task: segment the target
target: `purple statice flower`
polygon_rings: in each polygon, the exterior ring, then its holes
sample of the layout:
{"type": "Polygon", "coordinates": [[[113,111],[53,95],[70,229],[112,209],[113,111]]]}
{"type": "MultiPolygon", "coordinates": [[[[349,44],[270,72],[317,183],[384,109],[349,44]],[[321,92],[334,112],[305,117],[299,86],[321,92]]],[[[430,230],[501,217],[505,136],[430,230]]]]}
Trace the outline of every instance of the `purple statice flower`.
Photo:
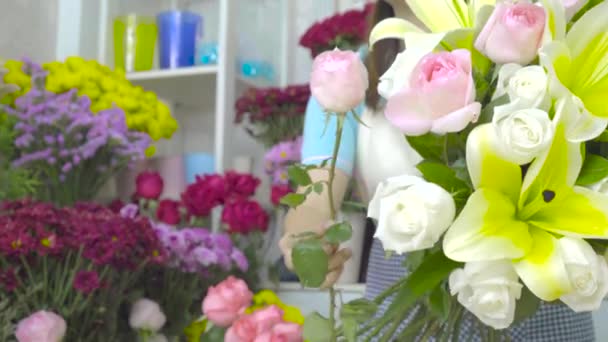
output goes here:
{"type": "Polygon", "coordinates": [[[209,267],[219,263],[218,254],[222,254],[214,251],[203,246],[199,246],[191,251],[196,260],[199,264],[205,267],[209,267]]]}
{"type": "Polygon", "coordinates": [[[27,148],[33,142],[34,138],[35,137],[31,134],[29,133],[25,133],[15,139],[15,146],[19,148],[27,148]]]}
{"type": "Polygon", "coordinates": [[[237,249],[233,249],[232,251],[231,258],[235,263],[240,270],[244,272],[245,272],[249,269],[249,264],[248,260],[243,252],[237,249]]]}
{"type": "Polygon", "coordinates": [[[233,246],[233,244],[230,238],[227,234],[216,233],[211,236],[212,240],[213,248],[222,250],[227,251],[228,251],[232,250],[233,246]]]}
{"type": "Polygon", "coordinates": [[[120,216],[124,217],[125,218],[129,218],[134,219],[132,218],[138,217],[137,216],[139,212],[139,208],[136,204],[130,203],[123,206],[120,210],[120,216]]]}

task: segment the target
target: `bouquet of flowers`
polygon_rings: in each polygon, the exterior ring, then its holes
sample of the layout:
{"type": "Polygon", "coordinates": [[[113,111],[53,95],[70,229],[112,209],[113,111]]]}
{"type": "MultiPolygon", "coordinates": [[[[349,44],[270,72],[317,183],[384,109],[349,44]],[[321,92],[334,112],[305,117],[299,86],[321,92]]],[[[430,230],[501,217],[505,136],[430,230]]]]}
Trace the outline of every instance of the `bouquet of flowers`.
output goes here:
{"type": "Polygon", "coordinates": [[[325,19],[312,25],[301,37],[299,43],[302,46],[309,49],[313,58],[322,52],[338,48],[342,50],[355,50],[361,45],[365,43],[367,38],[367,19],[373,8],[373,4],[369,3],[362,10],[351,10],[325,19]]]}
{"type": "Polygon", "coordinates": [[[31,76],[32,87],[14,101],[14,106],[5,106],[4,109],[14,122],[13,128],[16,134],[14,142],[14,158],[10,164],[15,168],[23,168],[30,171],[41,183],[35,194],[36,198],[60,204],[71,204],[79,200],[90,200],[115,172],[137,160],[145,158],[145,152],[151,141],[148,134],[129,130],[125,122],[124,112],[118,108],[105,109],[96,113],[92,113],[90,97],[78,96],[75,89],[58,94],[47,91],[44,87],[47,74],[41,67],[31,62],[24,62],[23,67],[26,74],[31,76]]]}
{"type": "MultiPolygon", "coordinates": [[[[393,19],[379,23],[371,32],[370,45],[383,38],[403,38],[407,47],[383,76],[378,90],[386,100],[385,117],[404,133],[410,145],[425,159],[417,166],[419,174],[389,178],[379,185],[367,214],[378,221],[376,236],[389,253],[409,253],[405,266],[410,273],[372,302],[360,300],[342,306],[342,329],[334,329],[333,306],[330,317],[310,321],[327,339],[305,336],[312,341],[335,341],[340,332],[351,342],[359,335],[381,336],[384,341],[417,339],[502,340],[502,330],[534,314],[540,302],[561,302],[577,312],[596,311],[608,292],[608,266],[604,255],[608,238],[608,196],[604,186],[608,172],[606,153],[607,107],[604,102],[608,77],[608,1],[519,1],[515,2],[475,1],[434,2],[407,0],[412,11],[431,33],[405,20],[393,19]],[[369,321],[385,298],[395,295],[387,310],[369,321]],[[478,329],[459,329],[469,319],[479,320],[468,324],[478,329]],[[396,334],[402,322],[408,326],[396,334]]],[[[338,51],[322,53],[314,62],[310,89],[325,109],[338,115],[338,122],[363,99],[367,81],[364,68],[355,53],[338,51]],[[330,68],[331,63],[341,63],[340,70],[330,68]]],[[[292,254],[297,273],[307,285],[320,286],[328,269],[323,243],[338,244],[350,235],[347,221],[331,226],[323,235],[302,235],[292,254]]],[[[301,172],[293,179],[301,186],[315,186],[301,172]]],[[[296,206],[304,193],[283,200],[296,206]]]]}
{"type": "Polygon", "coordinates": [[[156,94],[146,91],[142,87],[132,85],[126,78],[124,72],[112,70],[94,60],[86,61],[79,57],[68,57],[64,63],[56,61],[44,64],[40,67],[46,72],[46,77],[33,84],[32,62],[25,60],[9,60],[3,66],[9,71],[4,77],[5,82],[19,87],[19,90],[7,95],[0,93],[0,103],[13,105],[16,99],[30,92],[31,87],[58,95],[74,90],[82,97],[87,97],[90,101],[90,110],[94,113],[119,107],[124,114],[127,126],[131,129],[148,134],[154,141],[164,138],[169,139],[178,127],[177,122],[172,116],[167,106],[158,100],[156,94]]]}
{"type": "MultiPolygon", "coordinates": [[[[54,322],[62,322],[62,335],[66,334],[65,320],[67,321],[67,340],[118,340],[121,332],[120,308],[129,298],[134,284],[144,265],[162,262],[165,258],[161,244],[148,220],[139,218],[127,218],[114,213],[107,208],[91,204],[77,204],[72,207],[57,208],[50,204],[26,201],[4,202],[0,210],[0,297],[9,301],[10,310],[0,311],[0,321],[16,324],[15,319],[22,319],[39,310],[51,310],[55,313],[40,312],[35,317],[52,317],[54,322]]],[[[30,337],[49,325],[32,326],[25,319],[17,328],[17,337],[21,342],[33,341],[30,337]]]]}
{"type": "Polygon", "coordinates": [[[271,179],[272,188],[271,191],[271,203],[276,206],[278,206],[282,197],[292,192],[288,176],[288,170],[289,166],[301,161],[301,154],[302,138],[299,137],[294,140],[287,140],[273,146],[264,156],[265,170],[271,179]]]}
{"type": "Polygon", "coordinates": [[[285,88],[277,88],[251,89],[238,99],[235,105],[236,111],[235,123],[241,123],[248,117],[246,129],[250,135],[261,143],[267,148],[287,140],[292,140],[302,135],[304,114],[306,110],[306,106],[310,96],[309,85],[293,85],[285,88]]]}
{"type": "Polygon", "coordinates": [[[205,340],[212,341],[238,342],[247,341],[279,341],[302,342],[302,325],[305,320],[297,307],[287,305],[280,300],[276,294],[269,290],[263,290],[254,295],[243,280],[233,277],[229,277],[220,283],[210,288],[202,303],[202,309],[204,316],[201,320],[209,321],[206,328],[205,340]]]}

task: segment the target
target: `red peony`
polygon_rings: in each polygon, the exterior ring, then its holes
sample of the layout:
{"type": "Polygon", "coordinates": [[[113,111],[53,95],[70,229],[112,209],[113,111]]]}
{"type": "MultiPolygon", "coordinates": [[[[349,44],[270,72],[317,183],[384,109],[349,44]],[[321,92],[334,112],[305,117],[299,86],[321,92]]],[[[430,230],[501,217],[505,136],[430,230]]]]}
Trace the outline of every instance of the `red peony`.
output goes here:
{"type": "Polygon", "coordinates": [[[156,212],[157,219],[161,222],[172,225],[176,225],[180,223],[181,219],[180,207],[180,203],[181,202],[169,199],[164,199],[160,201],[160,202],[156,212]]]}
{"type": "Polygon", "coordinates": [[[182,201],[190,216],[201,217],[208,217],[214,207],[223,204],[226,196],[226,184],[224,178],[218,175],[207,175],[203,177],[197,176],[195,182],[189,185],[182,195],[182,201]]]}
{"type": "Polygon", "coordinates": [[[269,218],[265,210],[260,206],[258,202],[249,200],[239,200],[226,204],[222,213],[222,222],[228,226],[228,230],[233,233],[247,234],[253,231],[267,231],[269,218]]]}
{"type": "Polygon", "coordinates": [[[280,200],[286,195],[292,192],[292,190],[289,185],[273,185],[271,191],[271,201],[273,205],[277,206],[280,204],[280,200]]]}
{"type": "Polygon", "coordinates": [[[225,178],[227,189],[227,193],[229,197],[246,198],[250,197],[254,195],[257,188],[261,182],[258,178],[250,174],[243,174],[232,171],[230,171],[225,174],[225,178]]]}
{"type": "Polygon", "coordinates": [[[141,173],[137,176],[136,183],[136,196],[140,198],[149,199],[153,199],[155,200],[159,198],[163,190],[164,183],[162,178],[158,172],[152,172],[146,171],[141,173]]]}

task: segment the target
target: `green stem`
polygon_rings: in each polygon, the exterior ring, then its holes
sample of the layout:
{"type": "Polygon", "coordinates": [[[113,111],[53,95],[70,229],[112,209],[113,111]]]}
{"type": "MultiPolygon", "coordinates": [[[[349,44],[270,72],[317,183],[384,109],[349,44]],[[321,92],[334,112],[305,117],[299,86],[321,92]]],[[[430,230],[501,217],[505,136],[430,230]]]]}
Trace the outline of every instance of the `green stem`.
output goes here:
{"type": "Polygon", "coordinates": [[[447,132],[444,136],[443,147],[442,155],[444,163],[448,166],[449,166],[449,158],[448,151],[449,139],[449,135],[447,132]]]}

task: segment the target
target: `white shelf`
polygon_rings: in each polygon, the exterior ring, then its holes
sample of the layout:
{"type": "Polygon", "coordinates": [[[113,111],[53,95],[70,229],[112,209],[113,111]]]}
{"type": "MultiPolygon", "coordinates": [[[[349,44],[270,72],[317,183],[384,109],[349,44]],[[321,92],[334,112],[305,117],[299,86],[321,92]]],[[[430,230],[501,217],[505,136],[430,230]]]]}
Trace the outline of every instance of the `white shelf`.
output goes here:
{"type": "Polygon", "coordinates": [[[153,70],[148,71],[127,73],[127,79],[147,90],[155,92],[160,98],[174,102],[178,104],[207,108],[214,104],[214,91],[210,92],[207,90],[215,88],[216,76],[218,72],[218,65],[210,65],[208,66],[200,66],[171,69],[153,70]]]}
{"type": "Polygon", "coordinates": [[[184,68],[154,70],[138,72],[133,72],[127,73],[127,80],[135,81],[161,80],[159,79],[168,80],[178,78],[196,77],[204,75],[213,75],[217,73],[218,69],[217,65],[202,65],[204,66],[182,67],[184,68]]]}

